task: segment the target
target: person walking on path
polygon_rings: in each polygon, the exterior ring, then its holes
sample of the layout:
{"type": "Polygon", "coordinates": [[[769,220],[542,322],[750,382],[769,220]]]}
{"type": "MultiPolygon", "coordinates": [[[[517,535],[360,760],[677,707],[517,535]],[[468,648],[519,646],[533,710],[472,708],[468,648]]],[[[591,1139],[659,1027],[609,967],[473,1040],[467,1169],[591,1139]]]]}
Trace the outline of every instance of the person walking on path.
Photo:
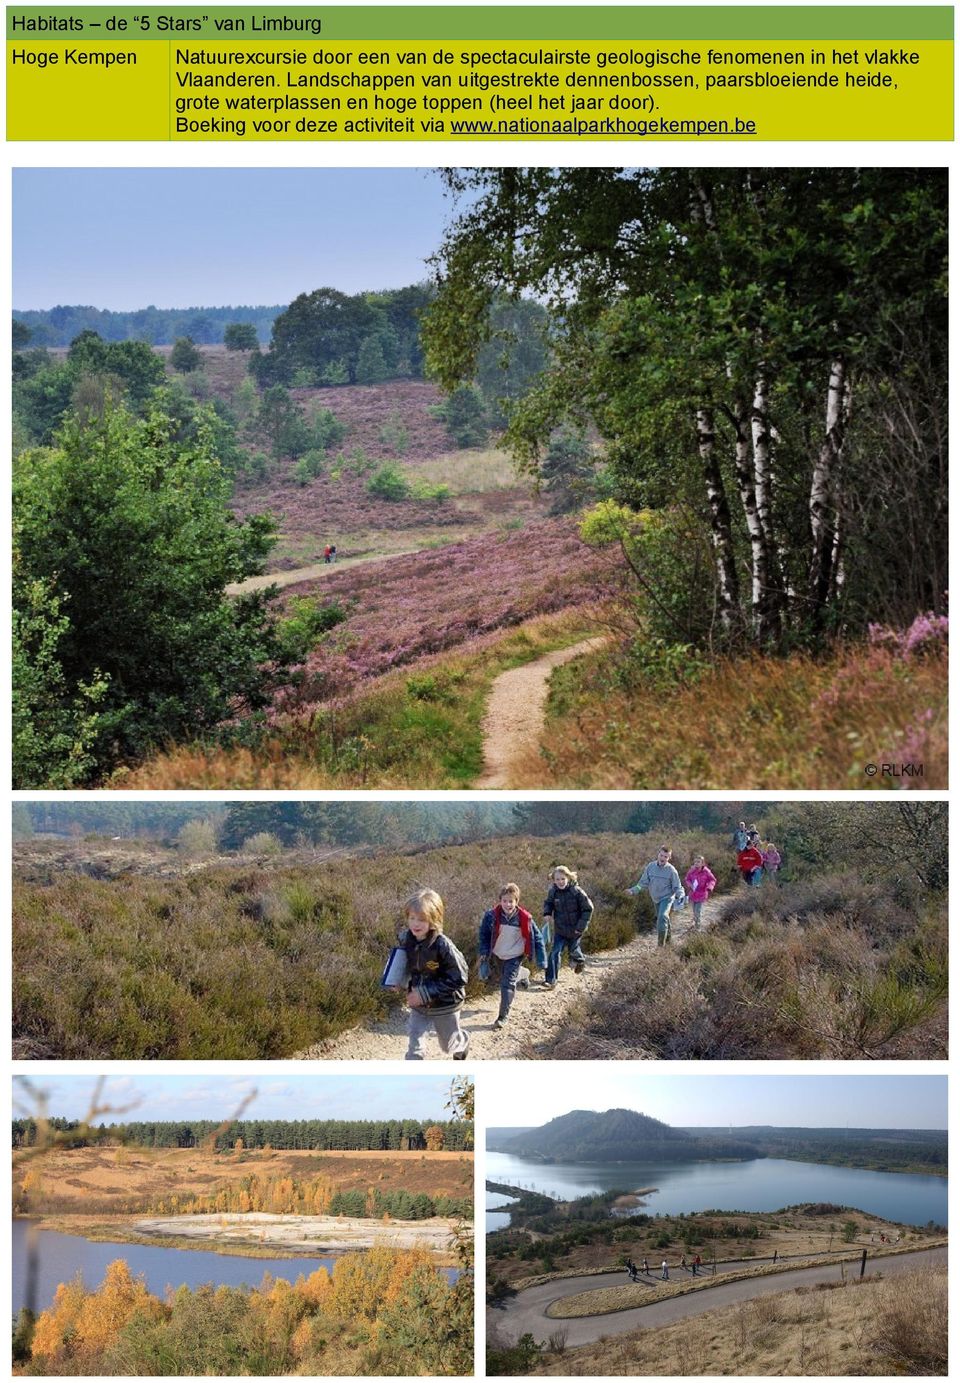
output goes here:
{"type": "Polygon", "coordinates": [[[745,821],[740,821],[733,833],[731,842],[735,852],[738,853],[746,847],[748,843],[748,833],[745,821]]]}
{"type": "Polygon", "coordinates": [[[426,1038],[432,1027],[444,1053],[459,1061],[466,1058],[469,1039],[460,1026],[460,1012],[465,998],[468,966],[460,950],[443,934],[444,914],[443,901],[435,891],[424,888],[408,901],[405,908],[407,926],[398,943],[406,953],[408,969],[406,1000],[409,1011],[409,1043],[405,1060],[424,1060],[426,1038]]]}
{"type": "Polygon", "coordinates": [[[656,908],[657,946],[667,944],[670,939],[670,918],[673,907],[682,904],[685,898],[678,872],[670,862],[672,851],[664,844],[658,851],[656,859],[648,863],[637,882],[626,891],[632,896],[647,890],[656,908]]]}
{"type": "Polygon", "coordinates": [[[694,858],[693,865],[685,877],[684,884],[692,904],[694,930],[699,930],[703,906],[709,899],[717,883],[716,877],[708,867],[703,855],[699,855],[694,858]]]}
{"type": "Polygon", "coordinates": [[[782,863],[782,856],[773,842],[768,842],[762,847],[763,865],[766,876],[776,882],[778,872],[782,863]]]}
{"type": "Polygon", "coordinates": [[[642,1271],[644,1275],[649,1275],[649,1265],[648,1260],[645,1256],[642,1261],[642,1271]]]}
{"type": "Polygon", "coordinates": [[[754,845],[748,845],[737,855],[737,866],[745,883],[752,886],[760,886],[763,876],[763,856],[760,850],[754,845]]]}
{"type": "Polygon", "coordinates": [[[529,912],[519,906],[520,888],[514,883],[507,883],[499,890],[499,902],[484,914],[480,924],[478,950],[480,978],[488,981],[492,975],[491,958],[499,963],[500,1003],[498,1016],[493,1025],[498,1030],[504,1027],[515,997],[520,969],[525,958],[531,967],[545,968],[546,958],[542,934],[529,912]]]}
{"type": "MultiPolygon", "coordinates": [[[[544,986],[551,990],[557,982],[563,951],[567,949],[576,974],[582,973],[585,961],[580,942],[589,925],[594,909],[591,900],[578,883],[576,872],[563,865],[557,865],[552,872],[550,887],[543,908],[543,918],[553,920],[553,941],[547,964],[544,986]]],[[[545,921],[545,932],[548,925],[545,921]]]]}
{"type": "Polygon", "coordinates": [[[661,1280],[665,1281],[669,1281],[669,1270],[667,1260],[663,1259],[661,1266],[661,1280]]]}
{"type": "Polygon", "coordinates": [[[698,1252],[693,1259],[692,1271],[694,1276],[699,1275],[699,1269],[702,1264],[702,1257],[698,1252]]]}

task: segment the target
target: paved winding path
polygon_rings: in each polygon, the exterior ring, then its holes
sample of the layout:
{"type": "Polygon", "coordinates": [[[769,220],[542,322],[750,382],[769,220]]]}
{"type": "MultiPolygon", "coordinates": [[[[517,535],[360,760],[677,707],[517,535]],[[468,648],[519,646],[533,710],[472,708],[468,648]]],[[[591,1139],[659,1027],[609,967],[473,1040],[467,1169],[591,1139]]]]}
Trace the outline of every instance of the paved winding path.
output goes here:
{"type": "Polygon", "coordinates": [[[606,639],[599,636],[553,652],[502,674],[494,681],[482,725],[484,737],[484,765],[482,773],[472,786],[478,789],[496,789],[545,786],[541,783],[517,781],[517,764],[542,738],[550,676],[556,668],[578,657],[603,647],[606,639]]]}
{"type": "MultiPolygon", "coordinates": [[[[722,1273],[757,1265],[753,1259],[719,1265],[714,1287],[615,1313],[559,1320],[545,1314],[550,1303],[564,1297],[598,1289],[605,1279],[595,1275],[561,1279],[526,1289],[499,1307],[489,1309],[489,1318],[499,1334],[513,1341],[528,1332],[541,1342],[559,1328],[565,1329],[569,1347],[589,1343],[604,1337],[623,1334],[635,1329],[662,1326],[730,1304],[818,1283],[839,1281],[841,1268],[838,1262],[797,1269],[785,1268],[764,1276],[723,1283],[722,1273]]],[[[947,1265],[947,1246],[896,1255],[868,1255],[867,1275],[893,1276],[920,1267],[947,1265]]],[[[627,1281],[625,1272],[610,1274],[610,1286],[622,1287],[627,1281]]],[[[847,1262],[843,1267],[848,1281],[860,1270],[858,1264],[847,1262]]],[[[651,1274],[650,1283],[655,1284],[656,1276],[651,1274]]]]}

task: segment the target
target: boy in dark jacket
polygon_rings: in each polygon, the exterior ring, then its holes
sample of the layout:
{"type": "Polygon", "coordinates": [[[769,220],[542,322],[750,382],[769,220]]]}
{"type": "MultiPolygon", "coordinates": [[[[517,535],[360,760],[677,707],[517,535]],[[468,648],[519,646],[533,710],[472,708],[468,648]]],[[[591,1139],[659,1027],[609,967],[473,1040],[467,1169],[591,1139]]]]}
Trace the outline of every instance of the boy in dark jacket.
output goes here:
{"type": "Polygon", "coordinates": [[[524,958],[530,966],[546,967],[546,959],[542,934],[529,912],[519,906],[520,890],[516,884],[510,883],[500,888],[498,904],[484,914],[480,925],[478,949],[481,978],[489,978],[491,956],[499,963],[501,999],[498,1016],[493,1026],[498,1030],[504,1026],[516,993],[518,977],[524,958]]]}
{"type": "Polygon", "coordinates": [[[442,899],[434,890],[423,889],[407,902],[405,909],[407,927],[398,941],[406,953],[409,970],[406,997],[409,1013],[409,1042],[405,1060],[424,1060],[427,1033],[434,1029],[443,1052],[458,1060],[465,1060],[469,1039],[460,1026],[460,1013],[465,997],[468,966],[459,950],[443,933],[444,909],[442,899]]]}
{"type": "Polygon", "coordinates": [[[563,950],[567,949],[576,973],[582,973],[585,961],[579,942],[588,927],[594,910],[592,902],[577,882],[577,873],[560,864],[552,872],[552,881],[543,909],[544,917],[553,919],[553,943],[548,960],[544,985],[552,990],[557,981],[563,950]]]}

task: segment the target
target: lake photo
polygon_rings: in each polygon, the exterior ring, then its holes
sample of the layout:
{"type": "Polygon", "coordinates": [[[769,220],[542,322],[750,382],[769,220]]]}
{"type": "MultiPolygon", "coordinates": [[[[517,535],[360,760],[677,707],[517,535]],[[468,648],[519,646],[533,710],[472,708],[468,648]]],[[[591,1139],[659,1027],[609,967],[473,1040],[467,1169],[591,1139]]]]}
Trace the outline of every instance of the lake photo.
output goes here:
{"type": "MultiPolygon", "coordinates": [[[[729,1074],[726,1069],[630,1067],[625,1061],[592,1064],[589,1082],[576,1082],[554,1066],[537,1081],[506,1067],[498,1075],[495,1124],[487,1125],[485,1162],[487,1376],[778,1377],[925,1376],[947,1372],[948,1154],[946,1078],[926,1075],[729,1074]]],[[[746,941],[744,964],[757,967],[756,936],[746,941]]]]}
{"type": "Polygon", "coordinates": [[[411,1330],[418,1341],[420,1368],[440,1376],[465,1374],[473,1366],[473,1086],[469,1077],[381,1077],[296,1076],[251,1078],[155,1076],[102,1079],[58,1075],[14,1085],[12,1271],[13,1353],[18,1372],[65,1376],[388,1375],[406,1372],[411,1330]],[[428,1327],[437,1314],[451,1324],[441,1336],[428,1327]]]}

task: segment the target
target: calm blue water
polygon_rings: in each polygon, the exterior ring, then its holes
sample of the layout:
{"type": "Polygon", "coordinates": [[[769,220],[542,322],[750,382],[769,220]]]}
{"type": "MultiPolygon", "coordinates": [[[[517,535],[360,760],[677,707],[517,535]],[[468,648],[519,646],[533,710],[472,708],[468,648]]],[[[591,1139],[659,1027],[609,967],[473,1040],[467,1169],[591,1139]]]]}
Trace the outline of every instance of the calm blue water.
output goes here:
{"type": "Polygon", "coordinates": [[[502,1193],[486,1190],[485,1194],[486,1200],[486,1232],[490,1233],[494,1230],[507,1227],[510,1221],[510,1215],[495,1208],[511,1204],[515,1198],[510,1197],[502,1193]]]}
{"type": "MultiPolygon", "coordinates": [[[[38,1310],[51,1304],[57,1285],[81,1272],[87,1288],[99,1287],[108,1265],[119,1257],[125,1259],[134,1275],[143,1274],[149,1290],[158,1295],[184,1284],[194,1289],[206,1283],[234,1286],[258,1286],[265,1273],[294,1282],[299,1275],[307,1276],[321,1266],[333,1268],[335,1257],[284,1259],[232,1257],[207,1251],[132,1244],[92,1242],[81,1237],[47,1230],[38,1233],[39,1259],[38,1310]]],[[[13,1220],[13,1310],[15,1314],[24,1303],[28,1221],[13,1220]]],[[[457,1269],[440,1269],[451,1282],[457,1279],[457,1269]]]]}
{"type": "Polygon", "coordinates": [[[501,1153],[487,1152],[485,1174],[490,1180],[536,1190],[565,1200],[607,1189],[659,1188],[647,1198],[645,1213],[679,1214],[711,1209],[755,1211],[772,1211],[791,1204],[822,1201],[848,1206],[903,1224],[947,1223],[947,1179],[934,1176],[870,1171],[771,1158],[739,1163],[701,1162],[672,1165],[644,1163],[545,1165],[501,1153]]]}

